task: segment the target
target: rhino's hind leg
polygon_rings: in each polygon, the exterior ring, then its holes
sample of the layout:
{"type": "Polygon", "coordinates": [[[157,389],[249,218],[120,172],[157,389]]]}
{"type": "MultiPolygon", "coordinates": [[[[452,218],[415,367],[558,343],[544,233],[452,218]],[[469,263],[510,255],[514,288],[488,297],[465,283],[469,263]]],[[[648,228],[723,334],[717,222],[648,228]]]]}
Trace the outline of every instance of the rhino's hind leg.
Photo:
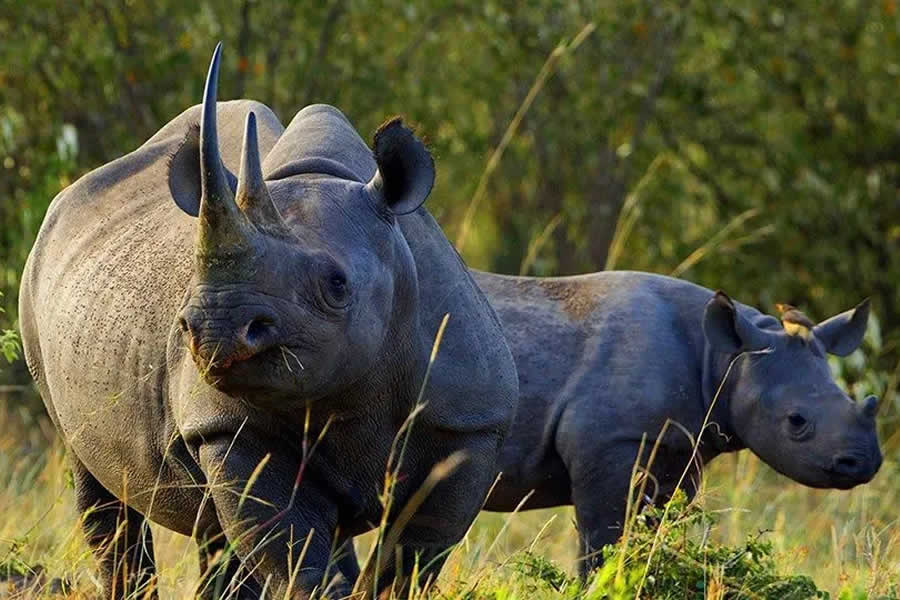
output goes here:
{"type": "Polygon", "coordinates": [[[97,558],[101,572],[101,581],[104,588],[104,598],[156,598],[153,544],[149,525],[141,514],[126,505],[100,484],[80,461],[73,455],[71,459],[76,497],[76,504],[86,536],[86,540],[97,558]]]}

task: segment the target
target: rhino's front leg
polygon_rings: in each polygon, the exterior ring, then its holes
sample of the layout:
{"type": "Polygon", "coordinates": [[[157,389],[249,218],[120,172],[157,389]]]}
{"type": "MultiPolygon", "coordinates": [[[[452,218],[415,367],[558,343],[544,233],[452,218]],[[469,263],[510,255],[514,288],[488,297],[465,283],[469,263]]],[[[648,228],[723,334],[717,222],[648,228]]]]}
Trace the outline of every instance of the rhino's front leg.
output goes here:
{"type": "Polygon", "coordinates": [[[224,533],[217,523],[196,537],[201,577],[195,592],[196,597],[205,600],[217,600],[221,598],[258,598],[262,592],[262,588],[247,569],[242,568],[240,557],[231,551],[224,533]]]}
{"type": "Polygon", "coordinates": [[[566,461],[572,485],[572,500],[574,505],[579,538],[578,569],[581,577],[586,578],[591,571],[602,564],[602,548],[606,545],[615,543],[622,534],[632,466],[637,456],[638,444],[623,444],[618,446],[592,449],[589,440],[584,440],[581,445],[582,451],[572,456],[566,461]]]}
{"type": "MultiPolygon", "coordinates": [[[[497,451],[502,440],[497,434],[472,434],[464,438],[458,433],[423,429],[418,436],[414,433],[410,446],[432,451],[425,456],[433,467],[436,484],[405,526],[399,537],[399,548],[394,548],[378,579],[378,598],[405,597],[411,584],[421,587],[433,584],[453,546],[462,539],[480,510],[495,476],[497,451]],[[418,572],[418,581],[411,582],[413,572],[418,572]],[[455,445],[454,452],[447,451],[455,445]]],[[[415,488],[422,490],[420,482],[415,488]]]]}
{"type": "MultiPolygon", "coordinates": [[[[201,466],[206,474],[210,493],[221,526],[241,563],[267,591],[266,597],[320,598],[329,564],[332,536],[336,528],[337,514],[334,503],[325,496],[314,482],[302,479],[295,492],[294,485],[301,467],[300,458],[268,450],[266,446],[242,435],[232,446],[230,439],[222,437],[200,446],[199,455],[201,466]],[[302,565],[297,565],[305,546],[302,565]]],[[[329,586],[329,597],[339,598],[349,593],[352,582],[329,586]]]]}
{"type": "MultiPolygon", "coordinates": [[[[583,578],[602,564],[602,547],[617,541],[622,535],[629,489],[634,496],[637,510],[648,501],[652,501],[658,506],[663,506],[671,497],[684,469],[691,459],[690,449],[660,445],[649,469],[652,474],[645,488],[643,497],[637,498],[638,491],[631,488],[631,472],[638,454],[639,444],[634,442],[623,442],[613,446],[590,445],[586,439],[581,447],[585,449],[567,464],[572,482],[572,496],[579,533],[579,572],[583,578]]],[[[699,483],[700,471],[690,468],[682,486],[689,499],[693,498],[699,483]]],[[[645,447],[640,466],[647,467],[652,442],[645,447]]]]}
{"type": "Polygon", "coordinates": [[[335,549],[336,551],[332,558],[328,578],[329,583],[325,591],[330,594],[332,589],[351,589],[360,575],[360,568],[354,546],[352,536],[339,536],[338,542],[335,549]]]}

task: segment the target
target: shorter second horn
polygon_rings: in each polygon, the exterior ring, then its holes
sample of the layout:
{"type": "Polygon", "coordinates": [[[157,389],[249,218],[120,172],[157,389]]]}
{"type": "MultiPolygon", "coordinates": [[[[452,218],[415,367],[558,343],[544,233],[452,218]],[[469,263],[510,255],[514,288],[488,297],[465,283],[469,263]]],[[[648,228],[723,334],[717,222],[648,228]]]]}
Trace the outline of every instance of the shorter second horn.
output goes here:
{"type": "Polygon", "coordinates": [[[263,176],[259,151],[257,127],[255,113],[250,111],[247,115],[242,151],[241,164],[236,193],[236,201],[239,207],[256,226],[263,228],[275,227],[279,229],[285,229],[283,220],[270,195],[263,176]]]}

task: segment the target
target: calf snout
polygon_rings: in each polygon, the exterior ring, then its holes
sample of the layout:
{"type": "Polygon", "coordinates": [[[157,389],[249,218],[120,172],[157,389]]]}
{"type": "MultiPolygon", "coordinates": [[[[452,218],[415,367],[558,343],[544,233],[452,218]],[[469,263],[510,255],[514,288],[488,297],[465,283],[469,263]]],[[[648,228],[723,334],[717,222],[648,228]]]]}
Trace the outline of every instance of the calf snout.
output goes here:
{"type": "Polygon", "coordinates": [[[258,307],[241,307],[226,309],[208,309],[189,306],[184,309],[180,318],[180,326],[187,336],[189,349],[198,367],[204,371],[220,372],[231,368],[234,364],[248,359],[276,345],[277,323],[275,316],[269,311],[258,307]]]}
{"type": "Polygon", "coordinates": [[[858,483],[864,483],[870,481],[880,468],[882,461],[881,452],[877,450],[873,453],[856,453],[848,452],[839,454],[834,457],[830,470],[839,476],[858,483]]]}

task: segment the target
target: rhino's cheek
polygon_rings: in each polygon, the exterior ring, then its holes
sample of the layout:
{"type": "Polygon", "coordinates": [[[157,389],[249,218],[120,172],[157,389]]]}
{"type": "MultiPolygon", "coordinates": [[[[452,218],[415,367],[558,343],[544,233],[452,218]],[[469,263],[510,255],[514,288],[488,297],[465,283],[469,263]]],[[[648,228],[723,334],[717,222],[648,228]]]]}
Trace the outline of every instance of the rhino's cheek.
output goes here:
{"type": "Polygon", "coordinates": [[[834,487],[834,483],[828,475],[823,467],[814,463],[813,461],[790,461],[787,468],[777,470],[793,480],[809,487],[818,488],[827,488],[834,487]]]}
{"type": "Polygon", "coordinates": [[[763,411],[748,411],[740,415],[740,419],[736,421],[735,428],[743,443],[766,464],[783,475],[810,487],[828,487],[828,483],[823,467],[814,462],[810,443],[799,443],[792,440],[782,431],[777,422],[767,418],[763,411]]]}
{"type": "Polygon", "coordinates": [[[798,443],[783,435],[771,435],[765,445],[760,448],[751,448],[765,463],[783,475],[805,486],[816,488],[826,488],[839,487],[833,477],[828,474],[825,460],[818,456],[814,442],[798,443]]]}

